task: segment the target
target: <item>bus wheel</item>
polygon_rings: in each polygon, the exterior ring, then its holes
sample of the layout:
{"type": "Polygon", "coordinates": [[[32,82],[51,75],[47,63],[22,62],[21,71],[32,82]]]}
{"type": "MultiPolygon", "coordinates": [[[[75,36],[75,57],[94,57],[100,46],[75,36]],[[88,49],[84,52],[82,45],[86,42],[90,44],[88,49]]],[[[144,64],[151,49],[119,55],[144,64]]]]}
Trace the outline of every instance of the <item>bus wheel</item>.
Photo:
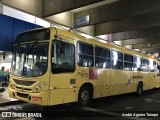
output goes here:
{"type": "Polygon", "coordinates": [[[137,91],[137,95],[140,96],[142,95],[143,90],[143,86],[142,82],[139,82],[138,84],[137,91]]]}
{"type": "Polygon", "coordinates": [[[83,106],[87,106],[90,102],[91,100],[91,91],[89,87],[85,85],[81,87],[79,93],[78,97],[78,101],[79,105],[83,106]]]}

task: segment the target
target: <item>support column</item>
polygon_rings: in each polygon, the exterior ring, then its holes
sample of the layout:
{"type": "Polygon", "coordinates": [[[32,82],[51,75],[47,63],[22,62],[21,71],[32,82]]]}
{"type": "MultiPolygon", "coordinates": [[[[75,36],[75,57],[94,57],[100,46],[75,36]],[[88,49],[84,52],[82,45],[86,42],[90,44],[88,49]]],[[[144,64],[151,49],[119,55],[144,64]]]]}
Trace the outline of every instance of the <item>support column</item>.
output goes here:
{"type": "Polygon", "coordinates": [[[112,35],[110,34],[108,34],[107,37],[108,44],[110,44],[112,41],[112,35]]]}
{"type": "Polygon", "coordinates": [[[3,14],[3,5],[0,1],[0,14],[3,14]]]}

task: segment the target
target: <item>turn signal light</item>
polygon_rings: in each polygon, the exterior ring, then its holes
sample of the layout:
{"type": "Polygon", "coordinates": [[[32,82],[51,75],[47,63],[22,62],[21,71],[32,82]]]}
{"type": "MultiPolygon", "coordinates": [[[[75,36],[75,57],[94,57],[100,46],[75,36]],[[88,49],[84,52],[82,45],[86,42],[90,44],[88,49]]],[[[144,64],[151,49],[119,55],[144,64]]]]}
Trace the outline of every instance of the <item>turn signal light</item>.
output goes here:
{"type": "Polygon", "coordinates": [[[42,102],[42,98],[40,97],[38,97],[32,96],[32,100],[35,101],[42,102]]]}

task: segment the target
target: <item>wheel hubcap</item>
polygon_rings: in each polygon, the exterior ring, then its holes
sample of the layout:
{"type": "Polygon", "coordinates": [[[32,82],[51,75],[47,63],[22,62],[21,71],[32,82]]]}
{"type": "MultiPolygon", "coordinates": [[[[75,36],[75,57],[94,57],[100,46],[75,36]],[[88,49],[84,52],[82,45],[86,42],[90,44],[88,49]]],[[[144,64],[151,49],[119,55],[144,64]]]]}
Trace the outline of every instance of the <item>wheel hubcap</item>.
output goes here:
{"type": "Polygon", "coordinates": [[[141,94],[142,88],[139,88],[139,94],[141,94]]]}
{"type": "Polygon", "coordinates": [[[86,91],[84,91],[81,95],[81,99],[83,103],[86,103],[88,101],[89,97],[89,93],[86,91]]]}

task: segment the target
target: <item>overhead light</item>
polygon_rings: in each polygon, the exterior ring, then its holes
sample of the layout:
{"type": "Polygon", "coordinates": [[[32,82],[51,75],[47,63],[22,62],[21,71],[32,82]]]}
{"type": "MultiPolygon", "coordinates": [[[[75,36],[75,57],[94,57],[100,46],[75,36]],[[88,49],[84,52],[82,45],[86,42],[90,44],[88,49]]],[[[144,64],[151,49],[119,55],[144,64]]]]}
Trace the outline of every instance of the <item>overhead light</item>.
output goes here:
{"type": "Polygon", "coordinates": [[[140,49],[133,49],[136,51],[140,51],[140,49]]]}
{"type": "Polygon", "coordinates": [[[144,51],[142,51],[142,53],[147,53],[144,51]]]}
{"type": "Polygon", "coordinates": [[[7,56],[11,59],[12,59],[12,55],[7,56]]]}

